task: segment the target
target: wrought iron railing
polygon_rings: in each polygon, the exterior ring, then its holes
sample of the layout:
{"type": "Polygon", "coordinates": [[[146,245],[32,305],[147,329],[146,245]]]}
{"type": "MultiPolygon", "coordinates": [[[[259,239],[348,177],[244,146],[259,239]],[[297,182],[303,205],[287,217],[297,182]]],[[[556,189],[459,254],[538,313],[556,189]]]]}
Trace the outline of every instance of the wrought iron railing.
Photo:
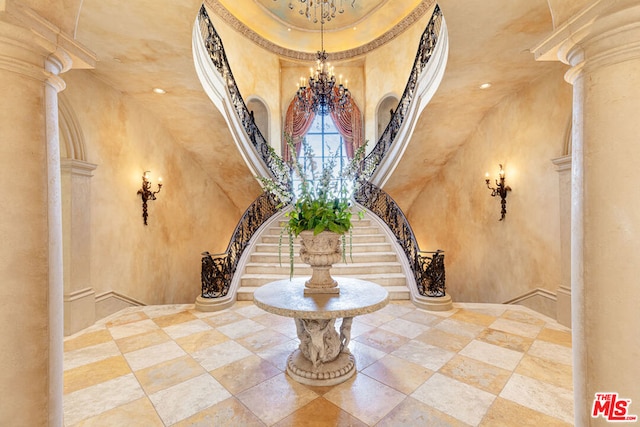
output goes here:
{"type": "Polygon", "coordinates": [[[367,181],[359,184],[355,196],[356,201],[374,213],[384,221],[393,233],[406,256],[414,275],[418,291],[421,295],[431,297],[440,297],[445,296],[445,281],[444,252],[440,250],[433,252],[421,251],[407,218],[394,200],[385,191],[367,181]]]}
{"type": "Polygon", "coordinates": [[[388,124],[372,150],[366,157],[363,162],[360,175],[364,179],[369,180],[388,152],[400,129],[409,110],[409,107],[413,98],[419,78],[424,68],[429,61],[433,53],[438,40],[439,35],[442,22],[442,12],[437,4],[431,18],[426,28],[421,37],[415,60],[405,89],[396,109],[393,114],[388,124]]]}
{"type": "Polygon", "coordinates": [[[229,245],[224,253],[214,254],[207,252],[202,253],[202,267],[201,272],[202,298],[217,298],[226,296],[230,288],[233,276],[236,270],[242,254],[248,245],[251,238],[262,224],[280,210],[280,204],[271,193],[265,192],[258,196],[244,213],[232,235],[229,245]]]}
{"type": "Polygon", "coordinates": [[[283,174],[283,168],[278,165],[279,159],[276,155],[272,147],[265,139],[255,122],[253,114],[247,107],[241,95],[228,62],[222,41],[220,37],[215,29],[203,4],[199,13],[199,24],[200,32],[211,61],[224,80],[229,94],[229,98],[242,125],[249,139],[272,174],[275,179],[280,182],[285,183],[289,182],[289,177],[283,174]]]}

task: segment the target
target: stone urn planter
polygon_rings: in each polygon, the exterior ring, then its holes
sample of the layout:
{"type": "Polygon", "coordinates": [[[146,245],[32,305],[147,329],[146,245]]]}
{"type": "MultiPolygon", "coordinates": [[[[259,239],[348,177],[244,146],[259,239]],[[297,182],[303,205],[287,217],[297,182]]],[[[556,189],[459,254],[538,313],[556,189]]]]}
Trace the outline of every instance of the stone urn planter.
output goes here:
{"type": "Polygon", "coordinates": [[[301,245],[300,254],[302,261],[310,265],[312,269],[312,275],[310,279],[305,282],[304,294],[311,294],[324,293],[333,294],[339,294],[339,290],[338,283],[330,276],[330,269],[334,263],[338,262],[342,259],[341,240],[341,234],[329,231],[323,231],[316,236],[312,230],[300,231],[301,245]]]}

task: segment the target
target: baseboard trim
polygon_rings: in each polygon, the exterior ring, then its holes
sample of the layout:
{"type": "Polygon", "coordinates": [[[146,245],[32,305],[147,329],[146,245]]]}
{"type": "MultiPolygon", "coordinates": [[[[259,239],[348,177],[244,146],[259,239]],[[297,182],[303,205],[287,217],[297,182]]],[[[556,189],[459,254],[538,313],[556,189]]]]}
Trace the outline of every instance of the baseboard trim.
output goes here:
{"type": "Polygon", "coordinates": [[[121,294],[114,291],[108,291],[103,293],[96,296],[96,303],[102,302],[108,299],[113,298],[134,306],[145,306],[146,304],[135,299],[121,294]]]}
{"type": "Polygon", "coordinates": [[[546,289],[542,288],[537,288],[504,302],[504,304],[517,304],[529,299],[537,297],[541,297],[556,302],[557,298],[556,294],[546,289]]]}

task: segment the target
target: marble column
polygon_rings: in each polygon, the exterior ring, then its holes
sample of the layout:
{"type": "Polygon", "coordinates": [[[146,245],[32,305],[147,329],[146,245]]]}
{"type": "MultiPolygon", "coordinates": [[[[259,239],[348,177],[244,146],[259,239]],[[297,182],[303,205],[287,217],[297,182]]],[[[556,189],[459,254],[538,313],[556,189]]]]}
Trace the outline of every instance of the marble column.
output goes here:
{"type": "MultiPolygon", "coordinates": [[[[0,212],[0,323],[0,397],[0,425],[63,426],[63,281],[59,135],[57,94],[66,86],[59,75],[70,68],[72,60],[66,48],[74,49],[74,42],[40,16],[16,2],[0,2],[0,173],[2,208],[0,212]],[[63,49],[58,45],[62,40],[67,46],[63,49]]],[[[82,48],[77,51],[84,57],[88,51],[82,48]]]]}
{"type": "Polygon", "coordinates": [[[571,268],[572,323],[574,370],[575,426],[607,425],[605,418],[591,418],[591,412],[596,392],[617,392],[620,398],[633,400],[628,414],[640,415],[640,329],[640,287],[638,282],[640,275],[640,128],[640,5],[636,0],[614,1],[596,1],[561,26],[535,50],[539,57],[552,53],[572,67],[566,74],[566,80],[573,85],[574,97],[573,106],[571,268]]]}

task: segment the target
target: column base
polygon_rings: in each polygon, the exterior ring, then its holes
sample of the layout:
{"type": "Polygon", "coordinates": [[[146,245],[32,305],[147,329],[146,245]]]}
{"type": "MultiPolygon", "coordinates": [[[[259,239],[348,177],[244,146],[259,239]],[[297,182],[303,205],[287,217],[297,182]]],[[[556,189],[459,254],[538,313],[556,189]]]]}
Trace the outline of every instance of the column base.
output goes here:
{"type": "Polygon", "coordinates": [[[220,311],[227,308],[231,307],[235,303],[235,299],[229,297],[215,298],[204,298],[200,295],[196,298],[195,305],[196,310],[203,312],[211,312],[220,311]]]}
{"type": "Polygon", "coordinates": [[[419,295],[413,295],[412,302],[418,307],[430,311],[447,311],[453,309],[452,299],[450,295],[446,294],[442,297],[427,297],[417,294],[419,295]]]}
{"type": "Polygon", "coordinates": [[[291,378],[300,383],[315,386],[331,386],[339,384],[351,378],[356,373],[355,359],[352,354],[345,352],[341,352],[335,360],[327,363],[320,363],[318,367],[314,367],[312,363],[304,356],[300,350],[296,350],[287,358],[287,372],[291,378]]]}

